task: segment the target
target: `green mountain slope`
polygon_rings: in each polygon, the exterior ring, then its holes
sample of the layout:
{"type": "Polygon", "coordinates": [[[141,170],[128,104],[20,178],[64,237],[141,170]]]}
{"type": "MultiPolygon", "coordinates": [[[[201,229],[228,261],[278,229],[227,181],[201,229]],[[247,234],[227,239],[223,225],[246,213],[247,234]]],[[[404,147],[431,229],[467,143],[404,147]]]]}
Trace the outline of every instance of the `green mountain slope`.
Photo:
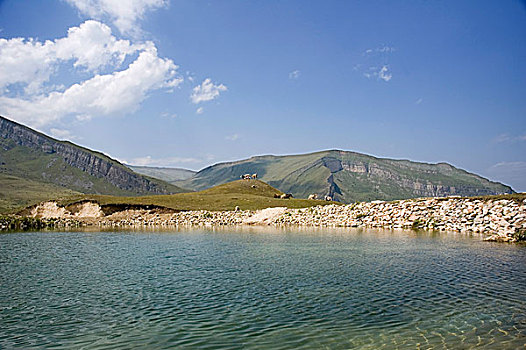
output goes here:
{"type": "Polygon", "coordinates": [[[33,199],[37,200],[42,197],[38,189],[40,185],[44,189],[43,193],[54,193],[58,195],[71,192],[92,193],[115,195],[138,195],[179,193],[185,190],[161,180],[148,177],[135,173],[127,167],[103,154],[66,142],[59,141],[29,128],[4,118],[0,116],[0,175],[3,175],[0,184],[3,188],[4,199],[7,206],[20,202],[11,196],[17,191],[29,191],[25,197],[30,201],[29,192],[33,192],[33,199]],[[14,177],[20,180],[14,181],[14,177]]]}
{"type": "Polygon", "coordinates": [[[167,182],[172,183],[177,181],[186,180],[190,178],[196,174],[196,171],[189,170],[180,168],[156,167],[144,166],[137,166],[127,165],[130,169],[137,173],[148,176],[154,178],[160,179],[167,182]]]}
{"type": "Polygon", "coordinates": [[[51,199],[59,200],[64,198],[68,198],[74,196],[79,195],[80,193],[63,187],[52,184],[25,179],[0,173],[0,213],[8,213],[35,203],[51,199]]]}
{"type": "Polygon", "coordinates": [[[213,165],[200,171],[190,179],[176,182],[179,186],[199,190],[231,181],[246,173],[257,173],[259,178],[282,191],[292,193],[298,198],[304,198],[314,193],[322,197],[328,195],[336,200],[348,203],[358,201],[403,199],[408,198],[455,195],[468,196],[513,193],[511,187],[494,182],[444,163],[434,164],[421,163],[404,160],[384,159],[349,151],[331,150],[301,155],[281,156],[259,156],[244,160],[213,165]]]}

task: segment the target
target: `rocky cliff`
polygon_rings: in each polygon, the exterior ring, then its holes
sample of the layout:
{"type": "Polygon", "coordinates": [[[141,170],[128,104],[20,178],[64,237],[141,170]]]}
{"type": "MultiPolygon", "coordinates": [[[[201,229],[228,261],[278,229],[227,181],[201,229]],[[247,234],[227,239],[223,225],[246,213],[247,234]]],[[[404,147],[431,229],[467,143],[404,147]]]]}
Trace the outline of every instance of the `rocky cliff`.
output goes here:
{"type": "Polygon", "coordinates": [[[510,187],[454,167],[446,163],[431,164],[402,160],[385,159],[348,151],[330,150],[310,154],[283,156],[260,156],[235,162],[217,164],[202,170],[188,180],[176,183],[186,188],[202,189],[234,180],[244,173],[257,173],[259,178],[282,191],[294,194],[295,197],[306,198],[311,194],[316,194],[320,197],[329,196],[336,200],[347,203],[359,201],[384,200],[391,200],[424,197],[436,197],[456,195],[463,196],[471,196],[514,193],[510,187]]]}
{"type": "Polygon", "coordinates": [[[26,176],[35,179],[54,183],[83,192],[107,194],[167,194],[181,192],[180,188],[156,179],[149,178],[134,172],[118,162],[100,153],[66,142],[59,141],[8,119],[0,117],[0,140],[4,139],[0,156],[3,161],[3,173],[11,172],[20,177],[25,176],[13,161],[9,165],[9,159],[13,160],[17,158],[29,159],[33,167],[32,172],[26,176]],[[81,171],[72,171],[72,175],[66,176],[64,171],[52,171],[56,162],[60,164],[59,168],[68,170],[67,167],[72,167],[81,171]],[[43,162],[38,162],[39,158],[43,162]]]}

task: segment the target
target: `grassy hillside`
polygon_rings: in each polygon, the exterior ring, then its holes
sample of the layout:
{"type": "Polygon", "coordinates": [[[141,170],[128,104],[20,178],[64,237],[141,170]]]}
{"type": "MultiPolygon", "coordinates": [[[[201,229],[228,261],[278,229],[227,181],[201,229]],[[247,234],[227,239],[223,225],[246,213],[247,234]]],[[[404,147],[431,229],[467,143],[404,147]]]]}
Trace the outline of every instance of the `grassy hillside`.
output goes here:
{"type": "Polygon", "coordinates": [[[0,214],[9,213],[39,202],[51,199],[55,199],[59,200],[72,197],[79,196],[79,192],[74,191],[52,184],[25,179],[0,173],[0,214]]]}
{"type": "MultiPolygon", "coordinates": [[[[115,195],[137,195],[137,191],[124,190],[112,184],[104,178],[95,177],[84,171],[78,168],[71,166],[65,162],[64,158],[55,153],[47,153],[40,150],[18,145],[13,140],[0,138],[0,174],[9,175],[28,180],[51,184],[78,192],[89,193],[99,193],[115,195]]],[[[151,182],[160,185],[169,189],[173,192],[181,192],[182,190],[176,186],[165,183],[158,179],[149,178],[151,182]]]]}
{"type": "Polygon", "coordinates": [[[257,173],[259,178],[282,191],[293,193],[296,197],[305,198],[314,193],[320,196],[328,195],[342,202],[347,202],[378,200],[390,200],[423,197],[455,195],[467,196],[501,194],[514,192],[509,186],[494,182],[444,163],[434,164],[421,163],[403,160],[382,159],[354,152],[331,150],[302,155],[280,156],[260,156],[240,161],[217,164],[204,169],[188,180],[175,182],[180,186],[191,189],[200,190],[238,179],[241,174],[250,173],[257,173]]]}
{"type": "Polygon", "coordinates": [[[0,117],[0,192],[0,211],[5,212],[22,205],[26,205],[46,199],[81,193],[103,194],[124,196],[154,194],[166,194],[184,192],[187,191],[161,180],[135,173],[117,161],[99,152],[93,151],[66,141],[59,141],[25,126],[4,118],[0,117]]]}
{"type": "Polygon", "coordinates": [[[190,178],[196,174],[196,172],[191,170],[184,169],[178,168],[156,167],[142,166],[137,166],[127,165],[127,167],[134,171],[134,172],[171,183],[178,181],[186,180],[190,178]]]}
{"type": "Polygon", "coordinates": [[[161,206],[177,210],[211,210],[209,211],[232,210],[238,205],[242,210],[251,210],[262,209],[270,207],[280,207],[285,206],[291,208],[299,208],[308,207],[316,205],[333,204],[333,202],[308,200],[304,199],[278,199],[274,198],[274,194],[283,193],[260,180],[239,180],[233,182],[221,185],[199,192],[182,193],[171,195],[144,196],[138,197],[124,197],[93,195],[82,195],[74,197],[61,201],[61,204],[70,204],[77,201],[86,200],[92,200],[97,202],[102,205],[115,204],[138,205],[154,205],[161,206]]]}

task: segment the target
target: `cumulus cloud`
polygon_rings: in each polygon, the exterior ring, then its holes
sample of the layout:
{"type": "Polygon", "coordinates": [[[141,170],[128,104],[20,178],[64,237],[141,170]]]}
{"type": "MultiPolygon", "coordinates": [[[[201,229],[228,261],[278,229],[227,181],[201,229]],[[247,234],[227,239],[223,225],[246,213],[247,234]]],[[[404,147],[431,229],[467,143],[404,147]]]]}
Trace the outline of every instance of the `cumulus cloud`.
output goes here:
{"type": "Polygon", "coordinates": [[[134,34],[140,32],[139,26],[138,22],[143,19],[145,12],[168,6],[169,0],[65,0],[66,2],[75,7],[84,15],[97,19],[109,19],[118,28],[121,33],[134,34]]]}
{"type": "Polygon", "coordinates": [[[116,39],[107,25],[93,20],[89,20],[76,27],[71,27],[65,37],[43,42],[25,38],[0,39],[0,113],[35,127],[40,127],[68,116],[74,117],[80,121],[85,121],[97,116],[105,116],[116,115],[135,111],[150,92],[163,88],[172,88],[183,82],[177,71],[177,67],[172,60],[158,57],[157,50],[152,42],[138,43],[116,39]],[[52,83],[58,70],[68,66],[78,69],[82,80],[69,86],[56,85],[52,83]],[[121,67],[128,56],[133,61],[126,67],[121,67]]]}
{"type": "Polygon", "coordinates": [[[76,27],[69,28],[67,37],[55,41],[56,51],[57,58],[64,60],[74,59],[74,67],[83,66],[92,71],[96,71],[100,68],[109,64],[115,66],[119,66],[124,60],[126,56],[140,50],[152,48],[154,44],[150,42],[143,44],[132,44],[127,40],[118,40],[113,36],[110,28],[104,24],[93,20],[89,20],[76,27]]]}
{"type": "Polygon", "coordinates": [[[217,85],[213,84],[210,78],[206,78],[200,85],[194,87],[192,93],[190,97],[192,102],[195,104],[212,100],[216,98],[220,95],[220,92],[227,91],[227,87],[222,84],[217,85]]]}
{"type": "Polygon", "coordinates": [[[169,59],[158,58],[156,49],[151,47],[141,52],[135,61],[130,64],[127,69],[104,75],[96,75],[90,79],[72,85],[64,91],[57,91],[28,98],[0,96],[0,113],[37,127],[44,125],[69,115],[73,115],[82,119],[98,116],[120,114],[134,111],[151,91],[165,87],[174,87],[183,81],[178,77],[176,72],[177,66],[169,59]]]}
{"type": "Polygon", "coordinates": [[[27,94],[40,92],[43,84],[48,81],[60,63],[71,61],[74,67],[83,68],[94,73],[107,66],[119,67],[127,56],[140,50],[153,49],[153,43],[137,44],[132,44],[127,40],[118,40],[112,35],[111,30],[107,25],[90,19],[77,27],[70,28],[66,37],[50,41],[40,42],[33,39],[14,38],[10,39],[0,39],[0,90],[6,92],[12,84],[22,84],[27,94]]]}
{"type": "Polygon", "coordinates": [[[193,158],[176,157],[158,158],[154,158],[149,155],[146,156],[135,158],[128,160],[121,160],[123,163],[132,165],[141,166],[170,166],[182,163],[198,163],[202,161],[201,159],[193,158]]]}
{"type": "Polygon", "coordinates": [[[298,79],[300,77],[301,73],[299,70],[295,70],[289,73],[289,79],[294,80],[298,79]]]}
{"type": "Polygon", "coordinates": [[[203,107],[199,107],[198,109],[197,107],[196,114],[202,114],[204,112],[204,108],[203,107]]]}

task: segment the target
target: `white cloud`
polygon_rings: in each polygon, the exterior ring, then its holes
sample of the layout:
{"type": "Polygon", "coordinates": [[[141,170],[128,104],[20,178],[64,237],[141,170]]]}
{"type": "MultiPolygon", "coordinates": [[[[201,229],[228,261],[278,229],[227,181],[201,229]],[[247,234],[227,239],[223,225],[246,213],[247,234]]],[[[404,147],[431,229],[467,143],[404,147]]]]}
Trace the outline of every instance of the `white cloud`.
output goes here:
{"type": "Polygon", "coordinates": [[[500,134],[493,138],[493,142],[496,143],[502,143],[510,141],[513,139],[509,134],[500,134]]]}
{"type": "Polygon", "coordinates": [[[194,87],[192,95],[190,97],[193,103],[196,104],[212,100],[218,97],[222,91],[227,91],[227,87],[224,84],[214,85],[209,77],[202,82],[202,84],[194,87]]]}
{"type": "Polygon", "coordinates": [[[120,67],[126,56],[141,50],[150,50],[154,47],[152,43],[138,44],[132,44],[127,40],[118,40],[113,36],[109,27],[97,21],[89,20],[76,27],[70,28],[66,37],[50,41],[40,42],[33,39],[14,38],[10,39],[0,39],[0,91],[6,91],[14,84],[22,84],[27,94],[37,93],[41,92],[43,84],[49,81],[52,74],[56,71],[59,64],[70,60],[76,68],[84,68],[89,71],[96,72],[107,66],[120,67]]]}
{"type": "Polygon", "coordinates": [[[161,117],[166,118],[170,118],[174,119],[178,117],[176,113],[163,112],[165,113],[161,113],[161,117]]]}
{"type": "Polygon", "coordinates": [[[76,118],[77,120],[82,122],[83,121],[88,121],[92,119],[92,116],[88,115],[80,114],[81,115],[77,115],[76,118]]]}
{"type": "Polygon", "coordinates": [[[21,38],[6,39],[0,38],[0,91],[4,92],[9,91],[8,87],[12,84],[21,83],[26,85],[26,91],[33,91],[38,90],[43,83],[48,80],[53,71],[52,64],[56,60],[47,58],[49,49],[48,45],[38,42],[36,42],[31,39],[27,41],[21,38]]]}
{"type": "Polygon", "coordinates": [[[114,66],[120,66],[124,60],[126,56],[135,52],[153,47],[153,43],[139,44],[132,45],[128,40],[118,40],[112,35],[111,30],[107,25],[93,20],[89,20],[76,27],[69,28],[67,37],[55,41],[56,51],[57,57],[63,60],[75,59],[74,67],[83,66],[92,71],[96,71],[100,68],[110,64],[114,66]]]}
{"type": "Polygon", "coordinates": [[[503,169],[503,168],[507,169],[511,169],[523,171],[525,176],[526,176],[526,162],[520,161],[516,161],[514,162],[500,162],[493,165],[490,169],[503,169]]]}
{"type": "Polygon", "coordinates": [[[289,79],[295,80],[299,78],[301,74],[302,73],[298,70],[295,70],[289,73],[289,79]]]}
{"type": "Polygon", "coordinates": [[[234,135],[229,135],[225,137],[225,139],[231,141],[235,141],[239,139],[241,137],[237,134],[232,134],[234,135]]]}
{"type": "Polygon", "coordinates": [[[96,19],[102,19],[107,18],[112,21],[114,25],[118,28],[121,33],[135,34],[140,33],[139,20],[143,19],[144,15],[147,11],[165,7],[168,6],[169,0],[64,0],[75,7],[83,14],[96,19]]]}
{"type": "Polygon", "coordinates": [[[197,107],[196,114],[202,114],[204,112],[204,108],[203,107],[199,107],[198,109],[197,107]]]}
{"type": "Polygon", "coordinates": [[[374,48],[366,49],[363,53],[361,59],[362,62],[355,63],[352,69],[364,75],[363,76],[369,79],[381,80],[388,83],[393,77],[389,63],[392,53],[396,51],[395,47],[385,45],[374,48]]]}
{"type": "Polygon", "coordinates": [[[501,134],[500,134],[493,138],[493,143],[500,143],[517,142],[521,142],[526,141],[526,135],[522,135],[516,136],[505,133],[501,134]]]}
{"type": "Polygon", "coordinates": [[[193,75],[190,71],[186,71],[186,79],[190,82],[194,82],[195,79],[193,75]]]}
{"type": "Polygon", "coordinates": [[[392,79],[393,75],[392,74],[389,70],[389,68],[387,65],[383,65],[383,66],[379,68],[377,67],[370,67],[368,72],[363,73],[364,76],[369,79],[374,78],[378,80],[382,80],[386,82],[388,82],[392,79]]]}
{"type": "Polygon", "coordinates": [[[198,163],[202,161],[201,159],[193,158],[176,157],[158,158],[153,158],[149,155],[147,156],[130,159],[129,161],[123,159],[121,162],[132,165],[141,166],[169,166],[178,164],[183,163],[198,163]]]}
{"type": "Polygon", "coordinates": [[[176,72],[177,66],[169,59],[158,58],[155,47],[151,47],[141,52],[135,61],[131,63],[127,69],[104,75],[96,75],[90,79],[73,85],[62,92],[58,91],[31,97],[27,99],[15,97],[0,96],[0,113],[36,127],[41,126],[69,115],[84,119],[96,116],[105,116],[133,112],[147,96],[149,92],[166,87],[174,87],[183,81],[178,77],[176,72]]]}
{"type": "Polygon", "coordinates": [[[386,82],[390,81],[392,78],[392,73],[390,73],[388,67],[384,65],[380,70],[378,73],[378,77],[386,82]]]}
{"type": "Polygon", "coordinates": [[[397,50],[393,47],[384,45],[385,46],[382,46],[370,49],[365,50],[365,52],[364,53],[368,55],[375,53],[391,53],[397,50]]]}
{"type": "Polygon", "coordinates": [[[63,129],[51,128],[50,131],[52,137],[62,140],[74,140],[79,138],[75,136],[68,130],[64,129],[63,129]]]}
{"type": "Polygon", "coordinates": [[[381,52],[394,52],[396,49],[394,47],[384,46],[376,49],[378,50],[376,51],[381,52]]]}

